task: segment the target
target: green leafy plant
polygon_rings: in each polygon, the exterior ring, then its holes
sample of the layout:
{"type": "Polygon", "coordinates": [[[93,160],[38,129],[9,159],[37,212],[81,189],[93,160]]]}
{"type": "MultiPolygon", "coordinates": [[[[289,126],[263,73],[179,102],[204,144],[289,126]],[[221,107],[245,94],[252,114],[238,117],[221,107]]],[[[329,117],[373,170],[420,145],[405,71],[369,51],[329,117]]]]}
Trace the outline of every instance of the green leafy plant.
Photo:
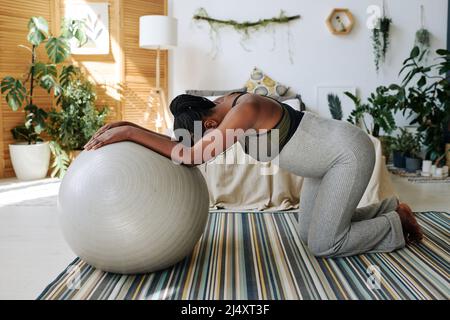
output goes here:
{"type": "Polygon", "coordinates": [[[386,56],[390,43],[390,31],[392,19],[385,16],[383,16],[378,19],[377,25],[372,31],[372,36],[371,34],[374,56],[374,60],[376,71],[378,72],[382,63],[384,63],[386,56]]]}
{"type": "Polygon", "coordinates": [[[346,95],[354,102],[355,108],[351,113],[347,120],[349,122],[353,124],[363,123],[367,132],[375,137],[379,137],[381,128],[388,135],[396,129],[396,125],[393,113],[397,110],[397,106],[398,102],[397,95],[393,93],[390,89],[384,86],[381,86],[376,89],[375,93],[371,93],[370,97],[367,99],[368,103],[362,103],[360,98],[349,92],[343,93],[346,95]],[[372,124],[370,128],[365,121],[366,114],[372,118],[372,124]]]}
{"type": "Polygon", "coordinates": [[[33,100],[36,86],[40,86],[57,97],[63,93],[57,79],[57,64],[65,61],[70,54],[69,40],[74,39],[78,39],[80,46],[84,41],[81,22],[74,20],[69,20],[64,23],[59,36],[55,36],[49,33],[48,23],[43,17],[31,17],[28,23],[28,30],[27,39],[32,47],[20,46],[29,50],[31,54],[31,63],[29,69],[23,80],[11,76],[7,76],[1,80],[1,93],[5,94],[5,98],[9,107],[14,111],[19,111],[22,107],[25,112],[25,119],[24,124],[17,126],[11,130],[14,139],[27,141],[29,145],[42,140],[40,136],[46,127],[47,111],[34,104],[33,100]],[[40,45],[44,45],[46,53],[48,58],[48,62],[37,61],[37,50],[40,45]],[[78,25],[77,29],[74,29],[73,25],[78,25]],[[29,83],[28,89],[25,85],[29,83]]]}
{"type": "Polygon", "coordinates": [[[335,94],[330,93],[327,96],[328,103],[329,109],[333,119],[340,120],[342,120],[343,116],[342,106],[340,98],[335,94]]]}
{"type": "Polygon", "coordinates": [[[449,80],[450,62],[450,52],[443,49],[436,50],[437,58],[431,65],[423,65],[422,62],[427,51],[421,51],[419,47],[414,47],[411,51],[410,55],[404,62],[400,73],[403,77],[401,86],[391,85],[391,88],[398,91],[398,99],[400,103],[400,109],[412,119],[410,124],[419,126],[417,130],[423,135],[423,143],[426,148],[426,158],[439,163],[443,162],[445,151],[445,144],[448,137],[448,129],[450,121],[450,84],[449,80]]]}
{"type": "Polygon", "coordinates": [[[58,98],[58,108],[52,108],[48,115],[48,122],[47,131],[52,139],[52,150],[54,157],[51,175],[61,177],[65,174],[70,161],[69,152],[73,150],[80,150],[100,127],[104,124],[108,111],[107,106],[97,110],[95,103],[97,98],[94,84],[84,77],[80,69],[71,65],[63,67],[59,80],[62,89],[62,93],[58,98]]]}
{"type": "Polygon", "coordinates": [[[400,132],[398,136],[393,139],[392,149],[401,153],[405,156],[411,157],[418,158],[421,150],[421,137],[420,133],[414,134],[408,131],[404,128],[400,128],[400,132]]]}

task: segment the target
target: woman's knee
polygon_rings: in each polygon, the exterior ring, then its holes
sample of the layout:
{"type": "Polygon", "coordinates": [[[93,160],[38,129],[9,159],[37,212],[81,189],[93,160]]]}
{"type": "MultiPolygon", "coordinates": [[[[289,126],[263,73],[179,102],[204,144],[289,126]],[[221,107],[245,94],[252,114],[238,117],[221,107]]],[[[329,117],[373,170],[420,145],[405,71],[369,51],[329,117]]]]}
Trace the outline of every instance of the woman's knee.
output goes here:
{"type": "Polygon", "coordinates": [[[328,252],[330,248],[322,246],[322,245],[315,242],[308,242],[308,248],[309,250],[314,256],[319,257],[325,257],[329,256],[329,254],[328,252]]]}
{"type": "Polygon", "coordinates": [[[298,219],[298,224],[296,225],[298,234],[301,240],[304,244],[307,244],[308,240],[309,221],[303,218],[305,216],[300,215],[298,219]]]}
{"type": "Polygon", "coordinates": [[[298,233],[301,240],[304,244],[307,244],[308,240],[308,229],[300,223],[298,226],[298,233]]]}
{"type": "Polygon", "coordinates": [[[320,238],[316,237],[311,234],[307,236],[307,245],[309,250],[314,256],[319,257],[330,257],[335,255],[337,251],[336,246],[332,244],[334,240],[327,238],[320,238]]]}

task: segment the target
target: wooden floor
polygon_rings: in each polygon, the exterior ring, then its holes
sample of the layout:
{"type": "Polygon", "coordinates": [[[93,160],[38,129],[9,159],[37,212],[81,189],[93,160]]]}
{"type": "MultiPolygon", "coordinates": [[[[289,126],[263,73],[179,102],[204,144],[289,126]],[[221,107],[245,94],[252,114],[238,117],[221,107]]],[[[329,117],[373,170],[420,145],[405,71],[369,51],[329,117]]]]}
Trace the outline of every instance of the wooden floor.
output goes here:
{"type": "MultiPolygon", "coordinates": [[[[58,227],[56,204],[56,196],[59,185],[57,181],[50,179],[28,183],[19,182],[14,179],[0,180],[0,299],[34,299],[75,257],[64,241],[58,227]]],[[[401,200],[410,204],[415,211],[450,211],[450,184],[412,184],[405,179],[393,176],[393,181],[401,200]]]]}

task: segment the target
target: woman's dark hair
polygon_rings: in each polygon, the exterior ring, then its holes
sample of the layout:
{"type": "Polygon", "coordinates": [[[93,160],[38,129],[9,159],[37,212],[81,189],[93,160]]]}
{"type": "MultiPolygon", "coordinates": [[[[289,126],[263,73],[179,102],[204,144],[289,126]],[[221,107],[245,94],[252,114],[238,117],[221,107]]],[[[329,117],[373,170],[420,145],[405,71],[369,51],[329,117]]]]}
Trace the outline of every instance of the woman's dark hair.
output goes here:
{"type": "MultiPolygon", "coordinates": [[[[170,104],[170,110],[174,117],[174,130],[179,129],[187,129],[192,135],[194,132],[194,121],[201,121],[207,116],[211,115],[212,109],[217,105],[209,99],[203,97],[190,95],[186,94],[182,94],[174,98],[170,104]]],[[[202,135],[205,131],[205,129],[202,125],[202,135]]]]}

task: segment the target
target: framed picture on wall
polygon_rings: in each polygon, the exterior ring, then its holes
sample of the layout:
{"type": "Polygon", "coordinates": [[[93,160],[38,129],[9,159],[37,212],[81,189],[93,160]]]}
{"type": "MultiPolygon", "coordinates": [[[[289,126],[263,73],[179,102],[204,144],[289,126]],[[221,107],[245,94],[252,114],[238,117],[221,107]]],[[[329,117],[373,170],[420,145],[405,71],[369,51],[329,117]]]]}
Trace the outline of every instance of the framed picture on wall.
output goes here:
{"type": "Polygon", "coordinates": [[[356,96],[356,87],[346,86],[317,86],[316,89],[316,98],[317,96],[316,104],[316,108],[317,112],[320,116],[328,118],[332,118],[328,96],[328,95],[332,94],[338,98],[341,104],[342,110],[342,120],[346,120],[354,108],[354,104],[351,99],[343,93],[347,91],[356,96]]]}
{"type": "Polygon", "coordinates": [[[79,47],[76,41],[71,42],[71,48],[72,54],[82,54],[86,55],[99,54],[109,54],[109,16],[108,11],[109,7],[109,3],[87,2],[69,2],[65,9],[65,18],[75,19],[84,21],[86,33],[88,40],[83,46],[79,47]]]}

